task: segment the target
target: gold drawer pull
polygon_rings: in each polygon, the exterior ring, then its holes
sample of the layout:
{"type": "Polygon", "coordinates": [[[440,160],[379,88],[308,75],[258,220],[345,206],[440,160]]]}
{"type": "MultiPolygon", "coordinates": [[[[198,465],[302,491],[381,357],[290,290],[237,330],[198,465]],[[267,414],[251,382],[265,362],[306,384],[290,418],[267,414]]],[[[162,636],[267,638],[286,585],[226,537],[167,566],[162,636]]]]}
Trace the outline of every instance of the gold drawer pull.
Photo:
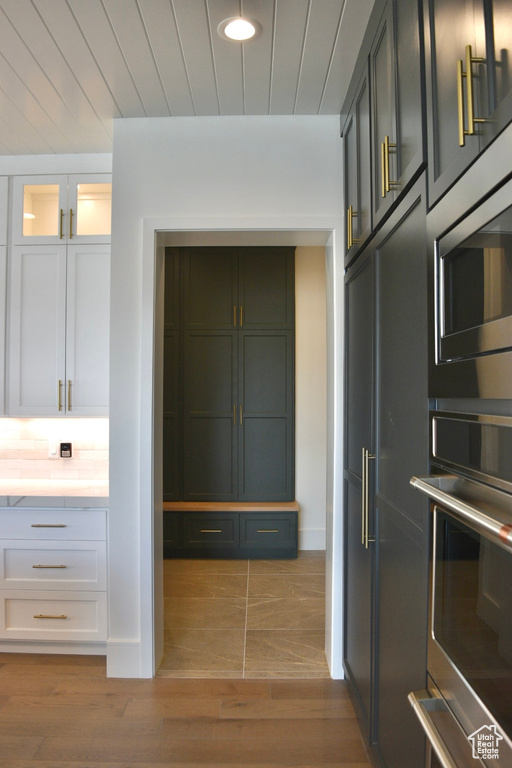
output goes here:
{"type": "Polygon", "coordinates": [[[222,529],[202,529],[201,528],[200,533],[222,533],[222,529]]]}
{"type": "Polygon", "coordinates": [[[258,528],[257,533],[278,533],[279,531],[279,529],[259,529],[258,528]]]}
{"type": "Polygon", "coordinates": [[[67,527],[66,524],[31,524],[32,529],[33,528],[63,528],[67,527]]]}
{"type": "Polygon", "coordinates": [[[63,569],[67,568],[67,565],[60,564],[58,565],[50,565],[36,564],[31,567],[34,569],[63,569]]]}
{"type": "Polygon", "coordinates": [[[50,615],[40,614],[38,615],[34,615],[33,618],[36,619],[52,619],[63,620],[68,618],[67,615],[50,615]]]}

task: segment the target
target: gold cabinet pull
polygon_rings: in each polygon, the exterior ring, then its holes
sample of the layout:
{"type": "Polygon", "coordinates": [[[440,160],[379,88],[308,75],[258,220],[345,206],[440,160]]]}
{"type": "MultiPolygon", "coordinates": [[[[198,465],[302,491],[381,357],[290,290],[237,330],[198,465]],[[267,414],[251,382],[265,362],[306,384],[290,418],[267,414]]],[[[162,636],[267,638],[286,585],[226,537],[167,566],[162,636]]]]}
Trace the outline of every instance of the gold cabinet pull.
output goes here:
{"type": "Polygon", "coordinates": [[[384,141],[381,146],[381,164],[382,182],[381,189],[383,199],[392,189],[400,186],[400,182],[390,180],[390,151],[396,150],[396,143],[391,143],[389,140],[389,136],[385,136],[384,141]]]}
{"type": "Polygon", "coordinates": [[[200,529],[200,533],[222,533],[222,529],[200,529]]]}
{"type": "Polygon", "coordinates": [[[278,533],[279,531],[279,529],[257,529],[257,533],[278,533]]]}
{"type": "Polygon", "coordinates": [[[33,528],[63,528],[67,527],[66,524],[42,524],[38,523],[40,524],[31,524],[32,529],[33,528]]]}
{"type": "Polygon", "coordinates": [[[64,213],[63,209],[60,209],[60,215],[59,234],[59,238],[62,239],[63,237],[63,221],[64,213]]]}
{"type": "Polygon", "coordinates": [[[67,615],[54,615],[40,614],[38,615],[34,615],[33,618],[36,619],[55,619],[59,620],[68,619],[67,615]]]}
{"type": "Polygon", "coordinates": [[[475,123],[483,123],[487,121],[483,118],[474,117],[474,99],[473,76],[472,65],[475,63],[485,63],[486,59],[479,57],[473,57],[472,52],[472,47],[469,43],[465,48],[465,60],[466,70],[464,73],[464,64],[463,60],[457,60],[457,91],[458,113],[458,130],[459,146],[465,146],[465,136],[470,136],[475,135],[475,123]],[[464,103],[464,96],[463,81],[466,77],[467,109],[467,113],[468,129],[465,128],[464,103]]]}
{"type": "Polygon", "coordinates": [[[62,380],[58,379],[58,411],[60,412],[62,409],[62,380]]]}
{"type": "Polygon", "coordinates": [[[72,239],[73,235],[73,209],[70,208],[69,217],[69,238],[72,239]]]}
{"type": "Polygon", "coordinates": [[[369,536],[369,461],[376,458],[375,456],[369,453],[368,449],[362,447],[362,468],[361,472],[362,482],[362,502],[361,506],[362,532],[361,542],[367,550],[369,547],[369,543],[375,540],[369,536]]]}
{"type": "Polygon", "coordinates": [[[347,250],[351,249],[353,245],[361,242],[360,238],[353,238],[353,218],[358,216],[357,211],[354,211],[351,204],[347,210],[347,250]]]}
{"type": "Polygon", "coordinates": [[[67,395],[67,407],[68,411],[72,411],[71,400],[71,380],[68,380],[67,395]]]}
{"type": "Polygon", "coordinates": [[[56,565],[51,565],[35,564],[31,567],[34,569],[66,569],[67,565],[62,564],[56,565]]]}

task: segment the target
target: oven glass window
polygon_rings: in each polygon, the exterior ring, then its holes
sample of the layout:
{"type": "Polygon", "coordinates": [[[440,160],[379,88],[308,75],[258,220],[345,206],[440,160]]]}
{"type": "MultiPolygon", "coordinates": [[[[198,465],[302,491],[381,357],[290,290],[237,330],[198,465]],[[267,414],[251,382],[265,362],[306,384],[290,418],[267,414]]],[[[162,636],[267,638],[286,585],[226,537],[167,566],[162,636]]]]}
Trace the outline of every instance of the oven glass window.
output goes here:
{"type": "Polygon", "coordinates": [[[438,509],[436,529],[434,616],[434,636],[452,662],[494,716],[504,731],[512,738],[512,554],[498,546],[438,509]]]}
{"type": "Polygon", "coordinates": [[[453,250],[443,258],[444,334],[451,334],[475,328],[512,315],[512,208],[509,208],[492,221],[453,250]]]}

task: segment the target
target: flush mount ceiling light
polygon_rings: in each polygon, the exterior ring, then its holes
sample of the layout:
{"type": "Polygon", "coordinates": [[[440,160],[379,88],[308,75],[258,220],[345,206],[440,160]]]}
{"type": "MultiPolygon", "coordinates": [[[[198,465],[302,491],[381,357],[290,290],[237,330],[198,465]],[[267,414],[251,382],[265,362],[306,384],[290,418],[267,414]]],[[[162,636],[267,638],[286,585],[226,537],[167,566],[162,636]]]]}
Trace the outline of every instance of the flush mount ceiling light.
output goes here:
{"type": "Polygon", "coordinates": [[[218,26],[217,29],[218,34],[225,39],[241,42],[251,39],[258,35],[261,30],[261,25],[255,20],[238,17],[234,17],[223,20],[218,26]]]}

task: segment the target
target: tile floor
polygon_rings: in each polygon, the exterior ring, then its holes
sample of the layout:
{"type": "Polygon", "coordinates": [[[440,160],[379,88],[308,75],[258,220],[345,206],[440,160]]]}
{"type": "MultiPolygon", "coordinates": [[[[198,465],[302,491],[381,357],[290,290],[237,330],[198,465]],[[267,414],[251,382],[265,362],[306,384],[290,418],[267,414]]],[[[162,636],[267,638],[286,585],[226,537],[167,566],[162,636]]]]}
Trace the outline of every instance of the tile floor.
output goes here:
{"type": "Polygon", "coordinates": [[[164,657],[158,673],[160,677],[275,678],[329,678],[329,673],[324,652],[325,558],[324,552],[302,552],[295,560],[208,560],[176,559],[164,561],[164,585],[165,605],[164,616],[165,644],[164,657]]]}

